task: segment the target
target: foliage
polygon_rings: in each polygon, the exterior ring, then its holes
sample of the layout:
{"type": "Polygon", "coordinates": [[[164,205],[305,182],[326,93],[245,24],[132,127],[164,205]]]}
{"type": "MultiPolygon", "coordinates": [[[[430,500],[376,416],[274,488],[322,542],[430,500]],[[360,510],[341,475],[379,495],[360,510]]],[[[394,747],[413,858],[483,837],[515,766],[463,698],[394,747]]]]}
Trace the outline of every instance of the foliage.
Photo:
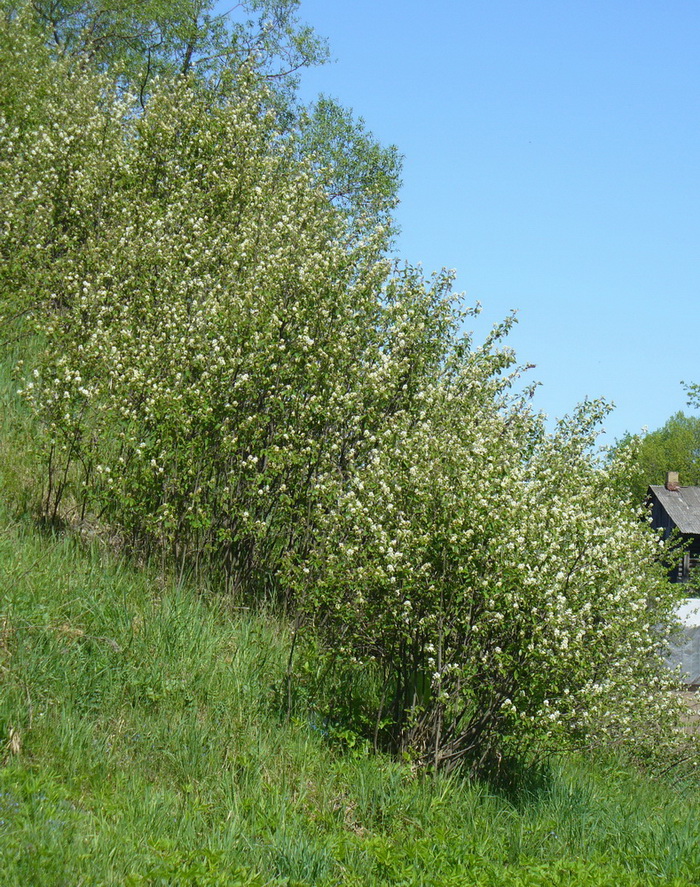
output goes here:
{"type": "MultiPolygon", "coordinates": [[[[103,96],[91,116],[75,119],[84,145],[92,132],[119,130],[122,136],[86,157],[71,151],[71,162],[82,162],[81,173],[40,197],[52,218],[59,203],[71,205],[59,274],[43,281],[46,301],[62,310],[38,315],[50,345],[27,390],[48,425],[50,464],[45,510],[54,519],[71,477],[84,505],[102,509],[134,538],[176,548],[181,557],[213,555],[244,579],[264,577],[277,551],[309,533],[302,523],[291,526],[321,474],[336,471],[362,443],[358,422],[369,432],[401,399],[399,375],[411,364],[410,349],[427,333],[410,329],[401,346],[391,344],[399,302],[426,298],[413,276],[389,307],[377,299],[387,267],[381,253],[386,235],[369,231],[363,241],[331,206],[307,164],[298,161],[292,140],[277,139],[276,119],[258,90],[242,85],[236,103],[212,107],[207,94],[184,83],[155,92],[144,115],[133,115],[121,99],[108,106],[101,81],[84,77],[75,102],[103,96]],[[394,361],[385,360],[391,349],[400,356],[394,361]]],[[[40,127],[32,163],[35,176],[51,176],[56,166],[56,141],[40,127]]],[[[21,165],[6,196],[8,209],[24,220],[25,205],[13,203],[25,182],[21,165]]],[[[53,229],[49,223],[41,235],[50,242],[53,229]]]]}
{"type": "Polygon", "coordinates": [[[242,0],[226,12],[217,12],[215,0],[142,0],[138,3],[119,0],[3,0],[0,6],[9,22],[19,15],[27,16],[37,34],[50,48],[54,56],[89,63],[98,70],[111,69],[138,94],[142,104],[157,77],[191,74],[222,87],[244,67],[252,62],[265,77],[290,91],[295,85],[294,74],[302,67],[324,63],[327,58],[327,48],[308,26],[298,21],[299,0],[242,0]]]}
{"type": "Polygon", "coordinates": [[[385,226],[392,225],[392,212],[397,202],[397,193],[400,186],[401,159],[395,146],[383,147],[367,131],[362,117],[355,120],[349,111],[327,96],[320,96],[302,120],[300,147],[301,154],[318,165],[321,178],[332,202],[343,209],[356,221],[366,216],[385,226]]]}
{"type": "MultiPolygon", "coordinates": [[[[237,76],[226,101],[190,76],[156,82],[145,108],[108,79],[51,55],[19,17],[0,46],[9,76],[1,94],[7,187],[0,197],[5,223],[2,249],[12,264],[2,298],[41,301],[35,320],[44,346],[22,389],[40,424],[46,471],[43,512],[52,523],[71,514],[106,520],[134,550],[227,583],[246,603],[274,598],[295,614],[303,645],[310,631],[325,649],[323,673],[365,671],[376,689],[354,703],[359,719],[348,726],[381,746],[439,768],[469,763],[474,773],[498,770],[502,761],[586,741],[655,745],[674,715],[661,662],[675,599],[657,564],[659,545],[618,489],[624,457],[604,470],[591,454],[602,406],[589,403],[550,436],[520,390],[512,352],[502,346],[510,320],[478,347],[459,332],[463,317],[444,274],[427,281],[414,268],[394,269],[385,258],[390,232],[369,215],[334,206],[318,155],[305,156],[305,132],[289,129],[254,71],[237,76]],[[27,235],[33,261],[11,259],[27,235]]],[[[347,121],[331,107],[328,126],[345,139],[347,121]]]]}
{"type": "Polygon", "coordinates": [[[700,485],[700,417],[686,415],[682,412],[678,412],[669,418],[663,426],[638,438],[628,434],[617,443],[616,448],[633,447],[636,454],[627,483],[628,487],[639,503],[645,499],[649,484],[664,484],[667,471],[677,471],[682,485],[700,485]]]}
{"type": "Polygon", "coordinates": [[[395,147],[383,148],[367,130],[361,118],[355,120],[351,112],[324,96],[306,110],[297,98],[298,73],[305,68],[322,64],[329,58],[326,43],[298,19],[299,0],[243,0],[225,12],[217,12],[214,0],[148,0],[136,4],[117,0],[0,0],[8,24],[16,24],[19,17],[32,32],[35,40],[70,69],[90,69],[108,74],[121,90],[134,94],[143,108],[160,77],[188,76],[192,82],[205,86],[212,100],[223,102],[236,101],[238,80],[253,71],[268,85],[267,101],[276,106],[279,127],[299,128],[303,131],[302,152],[322,166],[322,179],[332,199],[354,218],[367,215],[388,225],[400,183],[401,159],[395,147]]]}
{"type": "Polygon", "coordinates": [[[688,398],[688,405],[691,406],[696,407],[700,406],[700,384],[696,383],[682,383],[686,391],[686,394],[688,398]]]}
{"type": "Polygon", "coordinates": [[[65,58],[51,65],[41,40],[19,21],[0,29],[0,57],[4,75],[0,92],[0,174],[3,184],[1,197],[3,222],[0,234],[0,335],[12,336],[12,322],[42,305],[52,308],[61,307],[62,281],[75,272],[77,256],[87,247],[92,230],[99,220],[105,196],[114,185],[116,171],[109,166],[122,133],[118,109],[112,117],[105,109],[104,96],[108,84],[105,78],[86,78],[83,73],[70,67],[65,58]]]}

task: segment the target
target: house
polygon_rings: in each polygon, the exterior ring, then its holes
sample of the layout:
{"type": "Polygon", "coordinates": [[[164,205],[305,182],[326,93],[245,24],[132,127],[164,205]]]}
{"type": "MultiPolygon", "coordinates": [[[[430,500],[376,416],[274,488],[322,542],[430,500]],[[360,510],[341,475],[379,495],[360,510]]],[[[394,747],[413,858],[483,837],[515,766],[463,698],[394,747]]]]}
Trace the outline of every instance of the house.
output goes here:
{"type": "MultiPolygon", "coordinates": [[[[672,582],[689,582],[693,571],[700,568],[700,486],[680,486],[678,472],[668,472],[665,486],[649,486],[648,499],[651,509],[651,522],[653,527],[663,531],[664,538],[668,538],[674,531],[678,531],[679,539],[687,545],[670,576],[672,582]]],[[[700,688],[700,600],[696,588],[688,587],[689,596],[685,603],[679,607],[677,614],[683,626],[682,634],[673,640],[667,659],[668,664],[673,668],[679,667],[686,685],[692,688],[700,688]]]]}
{"type": "Polygon", "coordinates": [[[689,581],[692,570],[700,566],[700,486],[690,486],[684,487],[679,484],[678,472],[668,472],[665,485],[653,485],[649,487],[648,494],[651,511],[651,523],[653,528],[662,530],[664,538],[668,538],[674,530],[678,531],[679,539],[687,543],[687,547],[671,577],[671,581],[689,581]]]}

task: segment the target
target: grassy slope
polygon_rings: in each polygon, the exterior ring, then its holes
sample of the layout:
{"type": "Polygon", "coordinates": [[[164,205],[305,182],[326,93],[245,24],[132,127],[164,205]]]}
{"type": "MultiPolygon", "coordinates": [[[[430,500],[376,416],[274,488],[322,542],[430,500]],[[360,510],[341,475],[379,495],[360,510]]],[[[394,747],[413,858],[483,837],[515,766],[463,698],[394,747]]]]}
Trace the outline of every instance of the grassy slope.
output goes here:
{"type": "Polygon", "coordinates": [[[281,721],[275,706],[275,689],[282,681],[287,649],[285,628],[272,618],[237,610],[219,598],[184,588],[117,560],[96,543],[87,548],[70,539],[41,536],[26,516],[25,493],[35,472],[26,453],[31,428],[16,404],[6,369],[0,394],[0,836],[0,885],[252,885],[528,885],[599,885],[700,884],[700,805],[692,788],[651,784],[618,768],[570,760],[558,766],[549,783],[516,803],[455,779],[420,779],[406,767],[383,759],[333,750],[311,725],[281,721]]]}

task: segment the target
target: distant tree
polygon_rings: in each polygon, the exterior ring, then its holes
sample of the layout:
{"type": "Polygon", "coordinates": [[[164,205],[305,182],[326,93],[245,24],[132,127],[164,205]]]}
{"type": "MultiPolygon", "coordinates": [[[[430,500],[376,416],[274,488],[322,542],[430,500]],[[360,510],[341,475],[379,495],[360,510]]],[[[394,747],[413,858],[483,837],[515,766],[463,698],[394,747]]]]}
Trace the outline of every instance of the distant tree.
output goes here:
{"type": "Polygon", "coordinates": [[[56,56],[66,56],[89,61],[101,70],[111,69],[119,72],[124,81],[144,99],[155,77],[190,74],[218,83],[225,91],[227,79],[243,66],[252,63],[271,83],[293,90],[296,84],[294,75],[303,68],[323,63],[329,58],[326,42],[318,37],[311,28],[300,23],[297,16],[300,0],[238,0],[222,12],[217,11],[214,0],[36,0],[0,0],[0,7],[7,21],[27,13],[56,56]]]}
{"type": "Polygon", "coordinates": [[[641,437],[626,434],[618,444],[618,449],[637,445],[638,451],[634,473],[629,477],[629,487],[640,502],[645,496],[649,485],[664,483],[667,470],[679,471],[681,485],[693,485],[700,484],[700,417],[686,415],[680,410],[668,419],[662,427],[641,437]]]}
{"type": "Polygon", "coordinates": [[[332,202],[357,224],[362,218],[393,228],[392,212],[398,202],[397,193],[401,183],[402,158],[395,146],[382,146],[366,128],[363,118],[355,118],[352,113],[331,98],[321,95],[302,118],[300,146],[301,155],[311,159],[321,172],[321,178],[332,202]]]}
{"type": "Polygon", "coordinates": [[[696,408],[700,408],[700,384],[696,383],[682,383],[686,391],[688,399],[688,405],[696,408]]]}

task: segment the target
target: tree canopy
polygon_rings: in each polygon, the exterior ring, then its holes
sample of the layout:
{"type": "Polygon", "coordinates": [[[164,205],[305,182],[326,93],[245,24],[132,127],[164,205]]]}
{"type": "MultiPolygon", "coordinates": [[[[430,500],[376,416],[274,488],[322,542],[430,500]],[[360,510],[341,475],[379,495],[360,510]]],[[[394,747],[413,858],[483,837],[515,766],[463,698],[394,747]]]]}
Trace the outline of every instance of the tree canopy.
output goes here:
{"type": "Polygon", "coordinates": [[[1,0],[7,19],[27,15],[54,53],[89,62],[98,70],[112,69],[143,97],[155,77],[192,74],[216,82],[220,89],[247,63],[253,62],[265,78],[290,86],[295,84],[294,76],[301,68],[325,62],[328,56],[326,43],[298,19],[299,0],[238,0],[225,12],[217,12],[214,0],[99,0],[1,0]]]}

